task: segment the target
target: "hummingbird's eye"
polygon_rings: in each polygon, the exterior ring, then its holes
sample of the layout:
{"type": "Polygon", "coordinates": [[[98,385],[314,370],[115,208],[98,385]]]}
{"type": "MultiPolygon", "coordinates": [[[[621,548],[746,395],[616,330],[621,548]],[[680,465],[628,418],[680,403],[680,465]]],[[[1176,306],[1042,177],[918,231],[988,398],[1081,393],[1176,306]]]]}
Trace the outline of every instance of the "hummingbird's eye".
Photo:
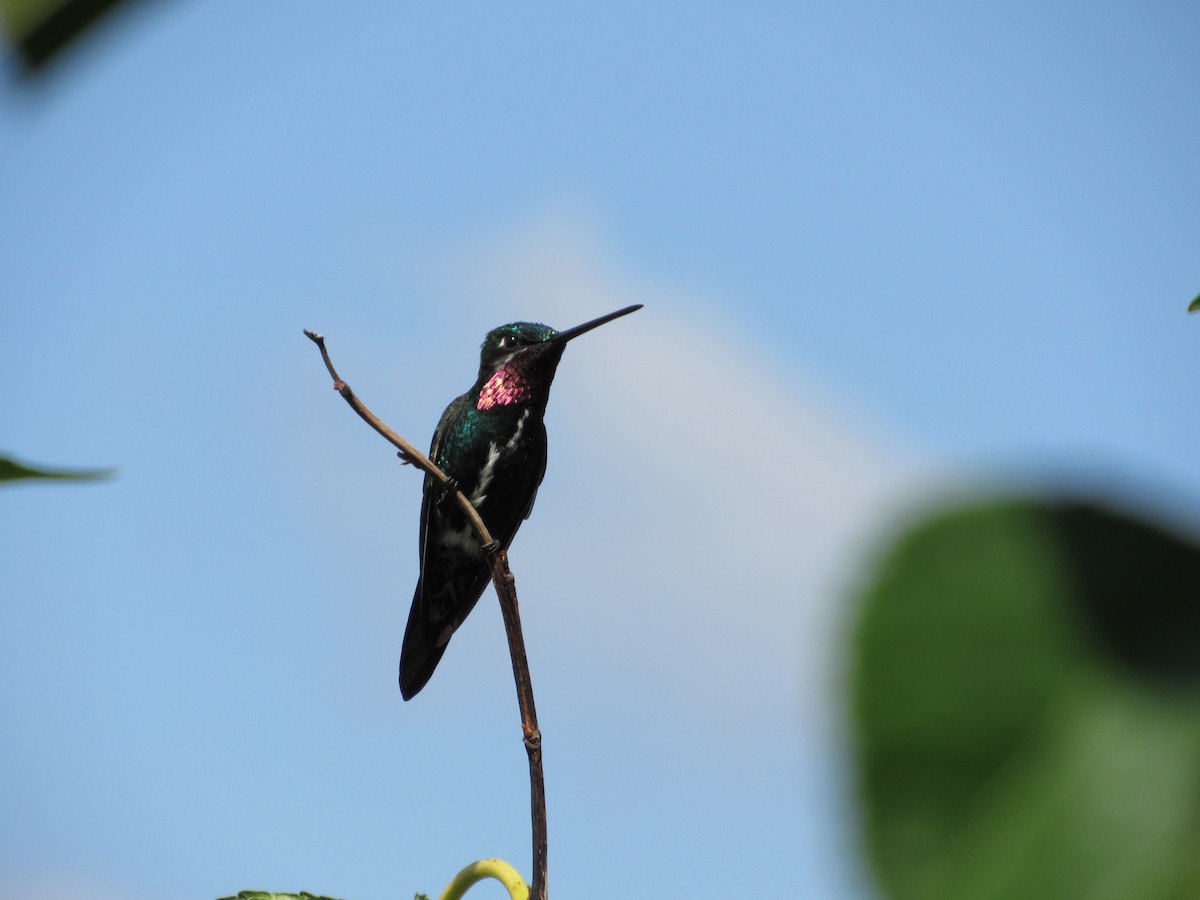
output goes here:
{"type": "Polygon", "coordinates": [[[519,340],[515,334],[504,334],[499,341],[499,347],[504,350],[515,349],[519,344],[519,340]]]}

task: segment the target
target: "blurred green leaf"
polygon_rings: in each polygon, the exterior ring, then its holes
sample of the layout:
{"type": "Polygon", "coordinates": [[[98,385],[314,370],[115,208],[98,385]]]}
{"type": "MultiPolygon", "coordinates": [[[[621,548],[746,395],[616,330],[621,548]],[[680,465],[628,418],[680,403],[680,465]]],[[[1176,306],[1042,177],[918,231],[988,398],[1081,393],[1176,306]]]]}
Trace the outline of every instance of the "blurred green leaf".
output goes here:
{"type": "Polygon", "coordinates": [[[335,900],[335,898],[328,897],[321,895],[314,895],[303,891],[298,894],[268,892],[268,891],[246,890],[230,896],[221,898],[217,900],[335,900]]]}
{"type": "Polygon", "coordinates": [[[97,23],[108,18],[113,9],[126,5],[129,0],[0,0],[0,26],[16,54],[27,76],[39,72],[59,57],[62,52],[95,28],[97,23]]]}
{"type": "Polygon", "coordinates": [[[963,508],[936,515],[904,536],[885,560],[865,596],[855,636],[853,699],[865,836],[879,883],[896,900],[1024,900],[1035,899],[1175,900],[1200,893],[1200,549],[1154,527],[1089,505],[1011,501],[963,508]]]}
{"type": "Polygon", "coordinates": [[[8,458],[0,457],[0,482],[28,479],[89,480],[98,480],[111,477],[114,469],[92,470],[52,470],[33,468],[8,458]]]}
{"type": "Polygon", "coordinates": [[[40,21],[46,18],[62,5],[61,0],[0,0],[0,19],[9,35],[16,37],[28,32],[40,21]]]}
{"type": "Polygon", "coordinates": [[[1198,296],[1190,303],[1188,310],[1190,312],[1194,312],[1200,309],[1200,296],[1198,296]]]}

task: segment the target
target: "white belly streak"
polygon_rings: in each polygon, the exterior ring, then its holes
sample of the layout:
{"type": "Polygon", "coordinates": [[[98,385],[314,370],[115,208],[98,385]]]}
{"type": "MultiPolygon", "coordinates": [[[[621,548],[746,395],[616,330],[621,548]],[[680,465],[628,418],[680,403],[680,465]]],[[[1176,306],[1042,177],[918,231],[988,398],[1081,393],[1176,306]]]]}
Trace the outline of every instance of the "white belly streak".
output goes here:
{"type": "Polygon", "coordinates": [[[477,484],[469,499],[473,506],[479,506],[486,498],[486,493],[495,473],[495,467],[503,453],[512,452],[516,447],[521,437],[525,423],[530,414],[530,409],[526,408],[523,412],[511,437],[501,449],[496,442],[490,442],[488,453],[477,484]]]}
{"type": "Polygon", "coordinates": [[[486,459],[476,486],[469,499],[473,506],[481,504],[486,497],[486,492],[494,475],[495,466],[500,456],[500,449],[494,440],[489,446],[488,455],[486,459]]]}
{"type": "Polygon", "coordinates": [[[439,535],[438,542],[445,546],[459,548],[473,554],[479,553],[480,547],[480,541],[472,527],[468,525],[461,529],[455,530],[444,530],[439,535]]]}
{"type": "Polygon", "coordinates": [[[505,450],[510,452],[515,449],[521,437],[525,423],[530,414],[530,409],[526,408],[518,421],[517,426],[512,436],[505,446],[505,450]]]}

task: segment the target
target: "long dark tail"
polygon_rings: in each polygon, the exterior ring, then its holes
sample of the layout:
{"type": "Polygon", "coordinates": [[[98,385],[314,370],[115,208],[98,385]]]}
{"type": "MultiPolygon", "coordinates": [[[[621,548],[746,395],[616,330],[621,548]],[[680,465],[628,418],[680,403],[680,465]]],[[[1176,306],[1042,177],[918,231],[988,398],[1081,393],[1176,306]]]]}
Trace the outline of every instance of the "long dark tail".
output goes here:
{"type": "Polygon", "coordinates": [[[403,640],[399,671],[399,683],[403,699],[407,701],[416,695],[429,681],[445,651],[448,641],[441,644],[436,643],[441,626],[435,626],[429,619],[422,596],[422,585],[419,579],[403,640]]]}

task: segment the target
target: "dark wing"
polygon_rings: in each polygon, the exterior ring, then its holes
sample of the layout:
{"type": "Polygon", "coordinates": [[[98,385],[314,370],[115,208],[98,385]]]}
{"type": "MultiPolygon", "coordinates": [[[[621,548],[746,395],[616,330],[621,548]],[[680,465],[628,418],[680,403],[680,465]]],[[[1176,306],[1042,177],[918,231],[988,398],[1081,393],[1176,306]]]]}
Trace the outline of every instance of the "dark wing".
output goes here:
{"type": "Polygon", "coordinates": [[[411,699],[423,688],[433,674],[449,643],[449,639],[481,596],[489,581],[490,571],[477,554],[460,557],[438,549],[426,562],[415,591],[402,646],[399,677],[401,692],[405,700],[411,699]]]}
{"type": "MultiPolygon", "coordinates": [[[[402,645],[399,678],[402,695],[406,701],[422,689],[434,672],[454,631],[471,610],[488,583],[488,570],[477,550],[479,542],[451,500],[443,508],[437,505],[440,485],[428,474],[424,483],[419,535],[420,574],[414,595],[402,645]],[[466,530],[463,544],[448,543],[433,537],[466,530]]],[[[446,461],[443,457],[443,442],[456,431],[453,426],[471,400],[464,394],[447,407],[435,432],[428,456],[446,472],[446,461]]]]}
{"type": "Polygon", "coordinates": [[[535,477],[527,506],[524,510],[521,519],[517,521],[504,544],[506,548],[513,538],[520,522],[530,517],[536,498],[538,490],[544,478],[547,466],[547,443],[544,422],[539,419],[537,426],[540,430],[540,438],[534,442],[532,451],[539,456],[535,471],[535,477]]]}

